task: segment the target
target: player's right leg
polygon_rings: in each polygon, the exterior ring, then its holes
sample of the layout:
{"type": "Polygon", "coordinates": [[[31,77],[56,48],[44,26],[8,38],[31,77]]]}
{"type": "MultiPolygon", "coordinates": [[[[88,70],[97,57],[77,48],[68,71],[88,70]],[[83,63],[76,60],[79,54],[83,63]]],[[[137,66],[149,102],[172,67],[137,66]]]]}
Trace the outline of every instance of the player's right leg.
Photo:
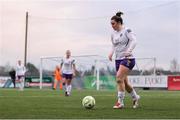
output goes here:
{"type": "Polygon", "coordinates": [[[68,96],[68,79],[65,78],[65,96],[68,96]]]}
{"type": "Polygon", "coordinates": [[[117,72],[116,77],[117,84],[118,88],[118,93],[117,97],[118,95],[118,100],[114,106],[112,107],[115,109],[120,109],[124,107],[124,103],[125,91],[125,85],[124,80],[127,75],[129,70],[125,66],[121,65],[120,66],[117,72]]]}
{"type": "Polygon", "coordinates": [[[63,73],[62,76],[63,87],[65,92],[65,96],[69,96],[67,94],[67,74],[63,73]]]}
{"type": "Polygon", "coordinates": [[[65,92],[65,89],[66,81],[64,77],[62,77],[62,81],[61,79],[62,85],[64,87],[62,87],[65,92]]]}

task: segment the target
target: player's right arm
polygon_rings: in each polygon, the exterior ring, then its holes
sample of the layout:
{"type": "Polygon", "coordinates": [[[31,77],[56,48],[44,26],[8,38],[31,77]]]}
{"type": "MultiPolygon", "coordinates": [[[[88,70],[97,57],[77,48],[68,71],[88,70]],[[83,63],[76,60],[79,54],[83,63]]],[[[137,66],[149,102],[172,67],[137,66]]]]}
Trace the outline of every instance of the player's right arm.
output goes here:
{"type": "Polygon", "coordinates": [[[110,52],[108,57],[110,61],[112,61],[112,57],[114,53],[114,49],[113,40],[113,35],[111,35],[112,48],[110,52]]]}
{"type": "Polygon", "coordinates": [[[60,69],[62,72],[63,60],[62,58],[60,65],[60,69]]]}

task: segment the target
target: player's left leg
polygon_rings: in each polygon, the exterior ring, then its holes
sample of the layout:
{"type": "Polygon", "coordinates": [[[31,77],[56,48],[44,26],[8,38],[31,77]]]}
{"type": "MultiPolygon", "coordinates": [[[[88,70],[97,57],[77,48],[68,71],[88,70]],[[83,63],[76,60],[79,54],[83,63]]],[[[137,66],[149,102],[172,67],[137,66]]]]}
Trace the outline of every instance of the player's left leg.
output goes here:
{"type": "Polygon", "coordinates": [[[133,100],[133,108],[137,108],[138,106],[138,102],[140,98],[140,97],[135,90],[129,83],[128,81],[128,77],[126,77],[125,82],[125,86],[126,90],[131,96],[133,100]]]}
{"type": "Polygon", "coordinates": [[[12,79],[12,81],[15,89],[16,87],[16,79],[14,79],[16,78],[12,79]]]}
{"type": "Polygon", "coordinates": [[[62,87],[65,92],[66,89],[66,81],[64,77],[63,77],[61,81],[62,83],[62,87]]]}
{"type": "Polygon", "coordinates": [[[72,86],[71,83],[72,79],[71,78],[67,80],[67,91],[68,97],[71,93],[72,86]]]}
{"type": "Polygon", "coordinates": [[[24,76],[21,76],[20,79],[20,91],[23,91],[24,89],[24,76]]]}

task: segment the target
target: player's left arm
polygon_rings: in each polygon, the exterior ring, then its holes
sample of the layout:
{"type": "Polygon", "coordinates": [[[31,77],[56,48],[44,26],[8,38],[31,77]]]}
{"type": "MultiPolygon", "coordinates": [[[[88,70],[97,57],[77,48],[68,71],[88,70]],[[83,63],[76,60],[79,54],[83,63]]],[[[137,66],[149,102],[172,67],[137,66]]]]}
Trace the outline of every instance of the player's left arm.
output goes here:
{"type": "Polygon", "coordinates": [[[27,71],[26,67],[24,66],[23,65],[23,70],[24,76],[27,71]]]}
{"type": "Polygon", "coordinates": [[[125,51],[125,56],[127,56],[127,57],[131,55],[134,48],[136,47],[137,43],[136,37],[134,33],[133,33],[131,29],[127,29],[127,30],[126,34],[129,40],[129,46],[126,52],[125,51]]]}
{"type": "Polygon", "coordinates": [[[73,60],[73,65],[72,63],[73,69],[73,76],[76,76],[76,69],[75,60],[73,60]]]}
{"type": "Polygon", "coordinates": [[[64,62],[63,58],[62,60],[61,58],[60,69],[62,72],[62,67],[64,62]]]}

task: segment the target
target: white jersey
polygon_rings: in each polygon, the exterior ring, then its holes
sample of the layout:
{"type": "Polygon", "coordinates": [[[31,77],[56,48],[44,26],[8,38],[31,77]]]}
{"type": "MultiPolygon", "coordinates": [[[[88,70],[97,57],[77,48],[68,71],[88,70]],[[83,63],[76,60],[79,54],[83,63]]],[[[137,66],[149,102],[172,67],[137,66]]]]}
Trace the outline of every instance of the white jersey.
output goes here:
{"type": "Polygon", "coordinates": [[[26,69],[23,65],[19,65],[19,63],[16,67],[16,76],[24,76],[26,71],[26,69]]]}
{"type": "Polygon", "coordinates": [[[63,58],[62,61],[61,65],[62,63],[62,73],[67,74],[73,74],[73,65],[75,65],[75,60],[71,58],[66,59],[68,58],[63,58]]]}
{"type": "Polygon", "coordinates": [[[129,29],[122,27],[124,28],[120,31],[113,31],[111,35],[112,49],[112,53],[116,52],[115,53],[115,59],[118,60],[125,58],[125,53],[129,53],[132,54],[128,57],[133,58],[132,50],[135,48],[136,44],[136,38],[133,32],[129,29]]]}

